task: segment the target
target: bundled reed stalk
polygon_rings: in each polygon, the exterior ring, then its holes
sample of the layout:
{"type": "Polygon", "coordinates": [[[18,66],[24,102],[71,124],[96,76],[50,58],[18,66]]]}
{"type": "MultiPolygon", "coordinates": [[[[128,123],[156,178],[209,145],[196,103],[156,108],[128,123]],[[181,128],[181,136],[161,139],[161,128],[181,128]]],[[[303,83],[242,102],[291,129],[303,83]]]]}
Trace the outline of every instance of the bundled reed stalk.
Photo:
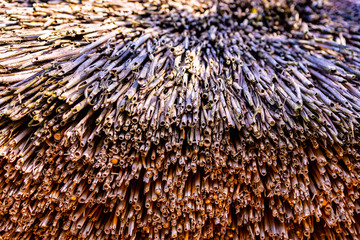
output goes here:
{"type": "Polygon", "coordinates": [[[0,239],[285,239],[359,239],[360,231],[360,154],[359,149],[360,85],[360,28],[358,15],[347,12],[346,6],[335,11],[329,3],[320,1],[237,1],[233,0],[205,1],[117,1],[103,0],[78,3],[41,3],[30,6],[0,1],[1,24],[0,51],[0,239]]]}

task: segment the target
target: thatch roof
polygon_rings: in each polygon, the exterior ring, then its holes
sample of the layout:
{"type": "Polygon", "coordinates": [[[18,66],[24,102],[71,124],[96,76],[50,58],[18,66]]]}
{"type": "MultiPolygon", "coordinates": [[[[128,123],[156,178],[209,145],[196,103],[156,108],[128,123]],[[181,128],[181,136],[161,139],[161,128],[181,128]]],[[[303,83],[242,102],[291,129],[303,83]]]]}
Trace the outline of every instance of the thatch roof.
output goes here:
{"type": "Polygon", "coordinates": [[[297,239],[357,239],[360,233],[359,171],[360,65],[360,36],[359,13],[350,9],[358,6],[319,1],[178,1],[105,1],[37,3],[0,2],[0,111],[0,239],[266,239],[270,238],[297,239]]]}

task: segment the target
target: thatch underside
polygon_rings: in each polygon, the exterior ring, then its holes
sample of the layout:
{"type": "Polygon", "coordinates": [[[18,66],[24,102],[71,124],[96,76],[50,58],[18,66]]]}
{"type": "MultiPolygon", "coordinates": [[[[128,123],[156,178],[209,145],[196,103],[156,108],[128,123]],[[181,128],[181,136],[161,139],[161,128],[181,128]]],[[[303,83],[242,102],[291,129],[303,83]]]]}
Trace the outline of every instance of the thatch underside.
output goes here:
{"type": "Polygon", "coordinates": [[[13,3],[0,1],[0,189],[0,239],[304,239],[358,239],[360,234],[360,203],[359,199],[360,163],[359,127],[360,109],[360,20],[357,4],[344,1],[337,4],[320,1],[217,1],[215,5],[209,1],[85,1],[81,4],[60,1],[55,3],[13,3]]]}

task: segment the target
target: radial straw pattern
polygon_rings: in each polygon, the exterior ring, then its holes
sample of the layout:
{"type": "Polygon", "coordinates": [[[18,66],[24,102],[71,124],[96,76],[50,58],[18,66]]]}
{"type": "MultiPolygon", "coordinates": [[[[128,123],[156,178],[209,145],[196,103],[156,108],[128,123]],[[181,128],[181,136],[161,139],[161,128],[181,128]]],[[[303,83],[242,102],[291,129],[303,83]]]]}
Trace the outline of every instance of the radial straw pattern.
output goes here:
{"type": "Polygon", "coordinates": [[[36,4],[31,8],[14,3],[0,2],[0,17],[3,21],[0,39],[0,221],[0,237],[4,239],[303,239],[358,239],[360,232],[359,170],[360,64],[360,27],[358,15],[335,13],[332,5],[318,1],[225,1],[114,1],[36,4]]]}

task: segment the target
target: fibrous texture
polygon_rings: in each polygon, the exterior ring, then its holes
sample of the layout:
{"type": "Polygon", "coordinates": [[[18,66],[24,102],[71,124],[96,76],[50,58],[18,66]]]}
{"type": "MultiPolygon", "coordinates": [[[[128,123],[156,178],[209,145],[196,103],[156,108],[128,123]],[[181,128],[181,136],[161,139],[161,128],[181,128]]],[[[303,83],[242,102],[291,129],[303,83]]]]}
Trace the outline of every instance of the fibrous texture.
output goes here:
{"type": "Polygon", "coordinates": [[[184,1],[111,1],[74,3],[36,4],[31,8],[1,1],[0,74],[0,239],[305,239],[358,239],[360,232],[359,170],[360,66],[360,35],[359,15],[345,6],[337,8],[321,1],[184,1]]]}

